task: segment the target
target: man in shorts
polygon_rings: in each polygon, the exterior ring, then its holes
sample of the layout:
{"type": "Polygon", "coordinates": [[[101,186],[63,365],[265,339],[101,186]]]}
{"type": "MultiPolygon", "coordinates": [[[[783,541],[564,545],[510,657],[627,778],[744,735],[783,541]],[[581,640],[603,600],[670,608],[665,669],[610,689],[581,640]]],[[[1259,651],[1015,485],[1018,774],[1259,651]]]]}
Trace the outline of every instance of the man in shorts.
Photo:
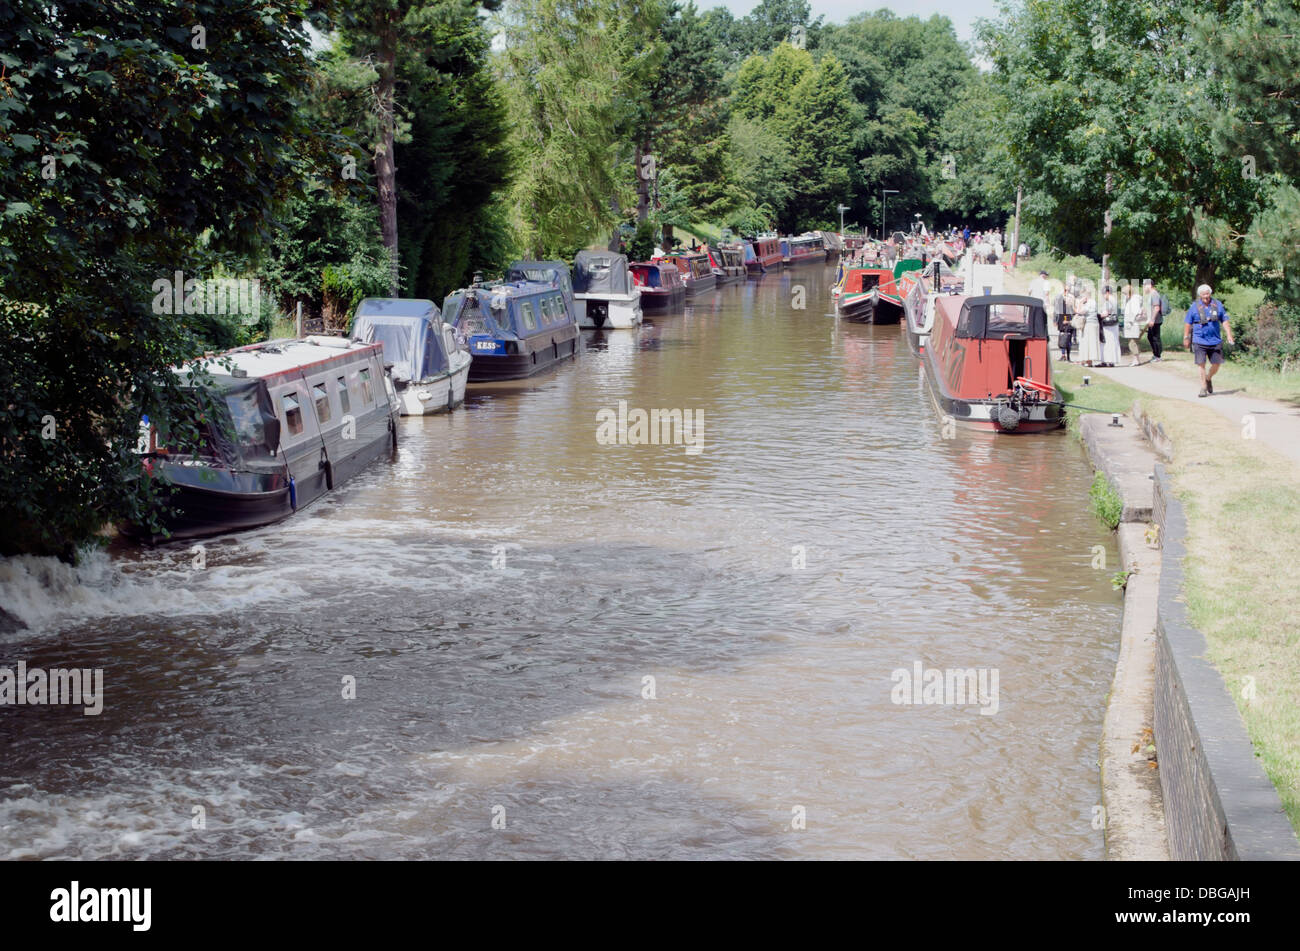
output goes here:
{"type": "Polygon", "coordinates": [[[1212,296],[1212,287],[1202,284],[1197,290],[1198,298],[1189,309],[1185,318],[1184,335],[1184,347],[1191,346],[1200,374],[1202,387],[1198,396],[1205,397],[1213,393],[1212,379],[1223,361],[1223,333],[1229,345],[1236,346],[1224,305],[1212,296]]]}

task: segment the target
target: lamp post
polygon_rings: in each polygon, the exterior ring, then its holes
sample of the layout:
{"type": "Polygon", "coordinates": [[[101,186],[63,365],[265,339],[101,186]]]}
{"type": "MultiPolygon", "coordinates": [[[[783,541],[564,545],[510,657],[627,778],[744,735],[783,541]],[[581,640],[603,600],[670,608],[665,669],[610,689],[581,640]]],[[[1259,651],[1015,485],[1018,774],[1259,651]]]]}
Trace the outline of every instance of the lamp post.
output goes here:
{"type": "Polygon", "coordinates": [[[882,200],[881,240],[885,240],[886,236],[886,196],[892,193],[897,194],[898,190],[887,189],[881,188],[882,200]]]}
{"type": "Polygon", "coordinates": [[[844,212],[850,208],[842,203],[837,205],[837,207],[841,220],[841,225],[840,234],[843,235],[844,231],[844,212]]]}

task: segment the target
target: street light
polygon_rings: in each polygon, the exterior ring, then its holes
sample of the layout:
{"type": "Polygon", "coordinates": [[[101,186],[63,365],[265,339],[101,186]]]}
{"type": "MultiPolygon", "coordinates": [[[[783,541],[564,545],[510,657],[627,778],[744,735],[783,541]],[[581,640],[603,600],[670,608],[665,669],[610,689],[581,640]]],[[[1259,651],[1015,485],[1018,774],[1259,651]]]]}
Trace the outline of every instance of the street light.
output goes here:
{"type": "Polygon", "coordinates": [[[842,203],[837,205],[841,220],[841,225],[840,234],[843,235],[844,231],[844,212],[850,208],[842,203]]]}
{"type": "Polygon", "coordinates": [[[881,188],[882,198],[882,214],[881,239],[885,241],[886,229],[886,198],[887,194],[897,194],[898,190],[887,189],[881,188]]]}

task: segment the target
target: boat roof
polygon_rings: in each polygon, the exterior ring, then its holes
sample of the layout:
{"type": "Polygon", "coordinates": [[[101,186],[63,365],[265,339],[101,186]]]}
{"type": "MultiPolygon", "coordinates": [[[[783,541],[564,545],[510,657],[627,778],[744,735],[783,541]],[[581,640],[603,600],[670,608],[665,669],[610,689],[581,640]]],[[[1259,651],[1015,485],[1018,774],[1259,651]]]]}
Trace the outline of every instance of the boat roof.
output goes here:
{"type": "MultiPolygon", "coordinates": [[[[227,388],[249,379],[263,379],[333,361],[348,362],[340,359],[378,350],[378,344],[368,344],[339,337],[313,335],[302,339],[285,338],[252,345],[203,358],[197,365],[209,374],[217,385],[227,388]]],[[[173,368],[177,375],[186,380],[191,376],[193,363],[173,368]]]]}
{"type": "Polygon", "coordinates": [[[1000,339],[1006,336],[1044,338],[1048,337],[1047,316],[1042,301],[1038,298],[1016,295],[948,295],[937,298],[936,312],[953,327],[954,335],[961,338],[1000,339]]]}

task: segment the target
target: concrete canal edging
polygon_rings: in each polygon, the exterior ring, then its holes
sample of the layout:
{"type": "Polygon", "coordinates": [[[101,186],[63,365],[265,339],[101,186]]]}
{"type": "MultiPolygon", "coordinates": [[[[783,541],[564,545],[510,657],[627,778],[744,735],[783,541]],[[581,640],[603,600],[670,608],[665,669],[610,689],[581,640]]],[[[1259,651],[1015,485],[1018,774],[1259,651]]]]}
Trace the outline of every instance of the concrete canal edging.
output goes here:
{"type": "Polygon", "coordinates": [[[1149,861],[1169,859],[1160,776],[1149,750],[1154,741],[1154,682],[1156,666],[1156,612],[1161,570],[1160,552],[1149,543],[1148,526],[1153,514],[1154,496],[1151,475],[1155,459],[1140,430],[1131,425],[1111,426],[1111,416],[1085,415],[1080,420],[1080,433],[1094,466],[1105,474],[1122,498],[1123,506],[1117,531],[1122,570],[1128,570],[1120,644],[1105,716],[1099,752],[1107,859],[1114,860],[1149,861]]]}
{"type": "Polygon", "coordinates": [[[1114,428],[1108,415],[1083,416],[1079,430],[1094,465],[1108,477],[1124,501],[1118,533],[1123,566],[1129,570],[1121,643],[1103,730],[1101,760],[1107,857],[1113,860],[1300,860],[1300,847],[1276,791],[1256,759],[1248,733],[1220,672],[1207,660],[1205,637],[1188,623],[1183,599],[1186,516],[1158,457],[1168,461],[1173,449],[1164,431],[1136,406],[1126,425],[1114,428]],[[1152,769],[1143,751],[1153,737],[1159,769],[1152,769]]]}

